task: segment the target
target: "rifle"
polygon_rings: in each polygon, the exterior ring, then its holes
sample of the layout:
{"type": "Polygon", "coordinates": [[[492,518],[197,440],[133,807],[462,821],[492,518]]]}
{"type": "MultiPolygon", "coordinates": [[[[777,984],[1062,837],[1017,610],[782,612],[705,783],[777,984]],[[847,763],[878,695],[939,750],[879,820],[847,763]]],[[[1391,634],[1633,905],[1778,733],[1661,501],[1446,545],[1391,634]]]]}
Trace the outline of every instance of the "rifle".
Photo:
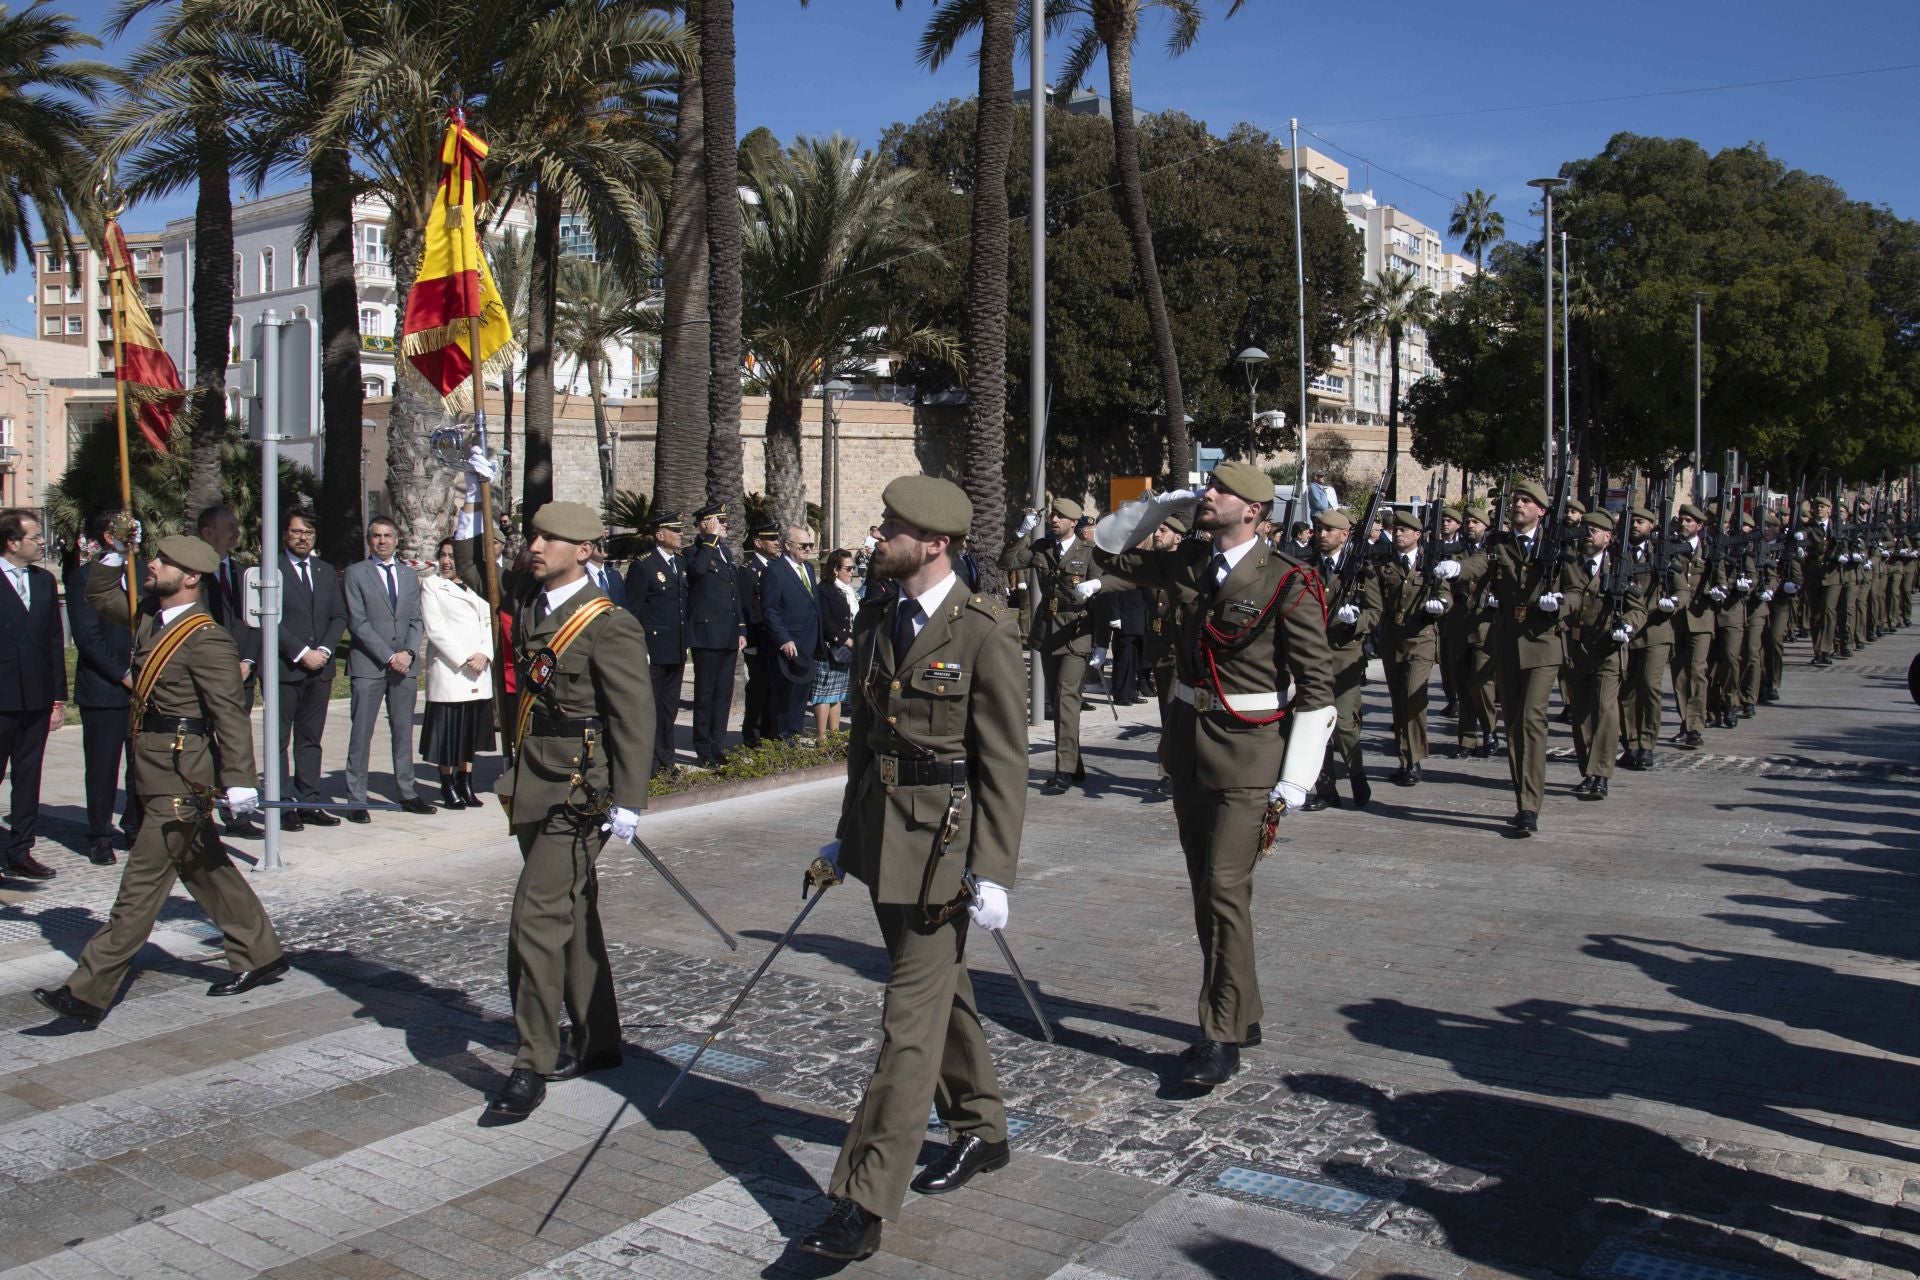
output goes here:
{"type": "Polygon", "coordinates": [[[1765,534],[1765,518],[1768,513],[1768,503],[1770,499],[1770,470],[1765,470],[1758,500],[1753,513],[1755,527],[1751,543],[1755,561],[1755,581],[1757,590],[1767,590],[1766,578],[1777,557],[1779,545],[1777,540],[1770,543],[1765,534]]]}
{"type": "Polygon", "coordinates": [[[1496,509],[1490,513],[1489,533],[1496,532],[1505,527],[1508,520],[1508,509],[1510,504],[1513,475],[1513,467],[1510,463],[1505,472],[1496,502],[1496,509]]]}
{"type": "Polygon", "coordinates": [[[1673,473],[1669,468],[1663,475],[1654,493],[1652,508],[1656,516],[1650,561],[1653,569],[1658,578],[1660,597],[1677,598],[1677,585],[1674,580],[1675,570],[1670,516],[1668,512],[1673,481],[1673,473]]]}
{"type": "Polygon", "coordinates": [[[1424,611],[1425,602],[1433,597],[1435,590],[1444,582],[1436,574],[1433,567],[1440,554],[1442,526],[1441,504],[1434,499],[1432,481],[1428,487],[1428,502],[1419,545],[1421,562],[1425,567],[1425,580],[1419,606],[1424,611]]]}
{"type": "Polygon", "coordinates": [[[1371,494],[1361,521],[1348,539],[1348,552],[1341,566],[1336,601],[1328,601],[1330,610],[1349,602],[1352,592],[1358,581],[1364,562],[1370,556],[1371,548],[1366,542],[1366,531],[1379,511],[1386,495],[1390,490],[1393,477],[1389,471],[1381,477],[1371,494]]]}
{"type": "Polygon", "coordinates": [[[1551,591],[1565,547],[1567,531],[1566,517],[1572,469],[1572,429],[1563,434],[1563,443],[1553,484],[1550,506],[1546,520],[1547,526],[1535,540],[1534,549],[1537,570],[1534,586],[1526,603],[1535,603],[1541,595],[1551,591]]]}

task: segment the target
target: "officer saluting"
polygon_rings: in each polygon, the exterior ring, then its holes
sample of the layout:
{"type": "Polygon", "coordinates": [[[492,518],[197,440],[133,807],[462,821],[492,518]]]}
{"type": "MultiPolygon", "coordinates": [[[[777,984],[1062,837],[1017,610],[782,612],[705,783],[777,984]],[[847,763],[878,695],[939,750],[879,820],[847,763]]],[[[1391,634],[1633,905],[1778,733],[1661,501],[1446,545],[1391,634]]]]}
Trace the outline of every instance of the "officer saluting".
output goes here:
{"type": "Polygon", "coordinates": [[[1066,498],[1054,498],[1048,509],[1045,534],[1028,542],[1040,520],[1040,513],[1030,512],[1016,531],[1016,537],[1001,557],[1000,568],[1011,573],[1034,569],[1038,583],[1031,606],[1029,641],[1040,657],[1054,710],[1055,765],[1041,792],[1047,795],[1063,795],[1071,783],[1085,781],[1080,752],[1080,720],[1086,671],[1093,645],[1085,598],[1075,589],[1093,575],[1093,545],[1076,535],[1076,523],[1082,516],[1080,505],[1066,498]]]}
{"type": "Polygon", "coordinates": [[[746,617],[740,594],[738,570],[726,548],[726,506],[720,501],[696,510],[698,535],[685,560],[689,578],[687,641],[691,649],[694,672],[692,735],[694,753],[700,766],[714,768],[724,755],[724,740],[739,654],[747,642],[746,617]]]}
{"type": "MultiPolygon", "coordinates": [[[[584,504],[555,501],[533,514],[530,571],[506,574],[502,592],[513,613],[518,682],[513,764],[497,786],[524,860],[512,907],[507,973],[519,1045],[508,1080],[486,1107],[496,1118],[523,1119],[543,1102],[547,1083],[618,1065],[621,1060],[621,1030],[598,912],[595,864],[610,831],[615,840],[628,841],[646,804],[655,726],[646,638],[633,614],[614,605],[584,573],[594,541],[606,535],[598,516],[584,504]],[[558,1030],[563,1004],[572,1027],[571,1041],[562,1052],[558,1030]]],[[[476,581],[474,500],[470,499],[456,530],[456,559],[464,579],[476,581]]],[[[470,460],[470,493],[477,495],[478,470],[470,460]]]]}
{"type": "Polygon", "coordinates": [[[654,513],[647,523],[654,540],[654,549],[631,562],[625,582],[627,601],[644,628],[650,662],[650,679],[658,726],[653,753],[653,772],[657,774],[674,769],[674,729],[678,717],[688,643],[689,590],[687,565],[679,554],[685,522],[678,511],[654,513]]]}
{"type": "MultiPolygon", "coordinates": [[[[35,989],[35,999],[57,1013],[95,1026],[104,1016],[178,877],[221,931],[232,978],[210,987],[209,996],[238,995],[286,973],[289,967],[265,910],[226,854],[212,825],[215,785],[236,819],[258,809],[253,746],[235,643],[201,604],[201,582],[219,569],[219,554],[197,536],[175,535],[161,540],[146,570],[145,589],[155,611],[144,609],[131,654],[133,785],[144,813],[107,926],[88,942],[68,983],[55,990],[35,989]]],[[[130,619],[121,555],[104,556],[87,578],[86,597],[110,625],[127,627],[130,619]]]]}
{"type": "Polygon", "coordinates": [[[882,1221],[900,1212],[933,1103],[953,1136],[950,1147],[910,1183],[921,1195],[948,1192],[1008,1162],[1005,1110],[963,959],[969,920],[991,930],[1007,923],[1007,890],[1014,883],[1026,797],[1026,715],[1023,658],[1013,618],[997,598],[972,593],[954,571],[958,539],[971,526],[972,505],[958,486],[929,476],[904,476],[884,488],[885,516],[868,572],[899,587],[864,602],[854,622],[848,781],[836,840],[821,853],[867,887],[891,963],[883,1009],[881,1050],[871,1081],[851,1124],[829,1184],[835,1207],[798,1248],[829,1258],[860,1259],[878,1249],[882,1221]],[[979,896],[968,906],[962,880],[968,870],[978,877],[979,896]]]}

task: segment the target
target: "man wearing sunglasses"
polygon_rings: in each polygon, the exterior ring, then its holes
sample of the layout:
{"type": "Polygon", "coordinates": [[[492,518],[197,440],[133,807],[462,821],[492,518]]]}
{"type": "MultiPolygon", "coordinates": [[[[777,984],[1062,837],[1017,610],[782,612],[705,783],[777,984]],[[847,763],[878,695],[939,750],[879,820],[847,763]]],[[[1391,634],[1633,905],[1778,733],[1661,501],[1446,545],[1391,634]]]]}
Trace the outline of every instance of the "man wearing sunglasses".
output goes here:
{"type": "Polygon", "coordinates": [[[786,529],[780,558],[769,564],[763,576],[762,601],[765,631],[774,651],[770,656],[775,734],[783,740],[792,740],[803,731],[807,701],[813,678],[813,658],[819,641],[820,621],[817,592],[819,578],[809,563],[817,542],[808,528],[796,526],[786,529]]]}

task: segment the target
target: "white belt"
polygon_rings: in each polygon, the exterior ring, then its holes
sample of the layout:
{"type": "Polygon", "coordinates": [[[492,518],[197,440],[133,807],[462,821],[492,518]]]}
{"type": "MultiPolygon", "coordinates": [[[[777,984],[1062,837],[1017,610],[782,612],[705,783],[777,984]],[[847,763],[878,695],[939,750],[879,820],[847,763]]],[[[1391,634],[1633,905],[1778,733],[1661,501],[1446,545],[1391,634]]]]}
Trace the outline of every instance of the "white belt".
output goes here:
{"type": "Polygon", "coordinates": [[[1244,714],[1276,712],[1287,704],[1288,698],[1276,692],[1217,695],[1212,690],[1196,688],[1176,679],[1173,687],[1174,697],[1193,706],[1196,711],[1204,714],[1222,705],[1234,712],[1244,714]]]}

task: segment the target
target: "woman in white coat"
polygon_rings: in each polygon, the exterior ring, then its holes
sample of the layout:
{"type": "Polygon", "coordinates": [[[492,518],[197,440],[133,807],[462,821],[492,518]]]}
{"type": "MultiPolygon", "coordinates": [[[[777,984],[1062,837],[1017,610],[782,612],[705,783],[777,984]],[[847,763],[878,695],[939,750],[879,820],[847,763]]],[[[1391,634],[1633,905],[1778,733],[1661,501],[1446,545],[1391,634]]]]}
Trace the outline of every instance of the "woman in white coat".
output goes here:
{"type": "Polygon", "coordinates": [[[487,601],[462,583],[455,570],[452,538],[445,538],[438,546],[438,576],[422,577],[420,606],[429,653],[426,684],[427,703],[420,744],[420,756],[439,767],[444,808],[482,807],[471,778],[473,755],[494,745],[491,665],[495,654],[487,601]]]}

